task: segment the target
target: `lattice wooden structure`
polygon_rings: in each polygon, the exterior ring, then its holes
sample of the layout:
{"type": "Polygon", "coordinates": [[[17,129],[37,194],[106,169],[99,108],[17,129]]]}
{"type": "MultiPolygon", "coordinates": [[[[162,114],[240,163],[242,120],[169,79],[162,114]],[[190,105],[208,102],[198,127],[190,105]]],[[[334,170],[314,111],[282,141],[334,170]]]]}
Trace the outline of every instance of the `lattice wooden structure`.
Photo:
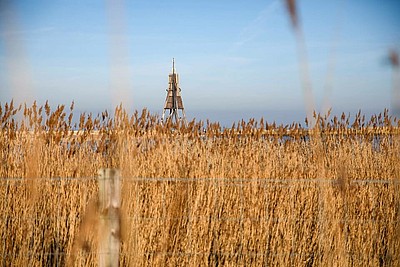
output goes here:
{"type": "Polygon", "coordinates": [[[172,73],[169,74],[169,86],[167,90],[167,94],[164,106],[162,117],[162,122],[167,122],[168,120],[172,120],[178,123],[182,121],[186,124],[186,117],[183,103],[181,93],[181,89],[179,86],[179,76],[175,70],[175,62],[173,58],[172,73]],[[165,119],[166,111],[169,111],[169,113],[165,119]]]}

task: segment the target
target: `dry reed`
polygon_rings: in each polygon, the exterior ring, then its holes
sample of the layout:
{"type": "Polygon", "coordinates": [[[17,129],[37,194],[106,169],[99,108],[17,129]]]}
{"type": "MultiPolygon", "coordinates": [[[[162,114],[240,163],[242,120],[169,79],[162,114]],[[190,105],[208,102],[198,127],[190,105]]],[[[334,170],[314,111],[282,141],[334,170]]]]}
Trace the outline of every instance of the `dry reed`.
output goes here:
{"type": "Polygon", "coordinates": [[[77,123],[73,123],[73,104],[68,111],[62,104],[53,111],[49,104],[17,107],[11,102],[0,106],[1,133],[0,138],[0,186],[2,218],[0,222],[0,260],[2,266],[97,266],[96,209],[97,185],[94,178],[101,167],[120,168],[122,172],[122,196],[123,236],[121,250],[121,266],[197,266],[201,265],[252,266],[288,265],[305,266],[400,266],[399,250],[400,246],[399,204],[400,151],[399,122],[386,111],[367,120],[360,112],[352,119],[345,115],[329,118],[315,114],[316,127],[309,131],[297,124],[282,126],[252,119],[247,122],[241,121],[229,128],[222,129],[218,123],[192,121],[186,125],[160,124],[159,118],[144,111],[129,116],[120,105],[111,116],[107,111],[95,116],[83,113],[77,123]],[[72,179],[49,179],[55,177],[68,177],[72,179]]]}

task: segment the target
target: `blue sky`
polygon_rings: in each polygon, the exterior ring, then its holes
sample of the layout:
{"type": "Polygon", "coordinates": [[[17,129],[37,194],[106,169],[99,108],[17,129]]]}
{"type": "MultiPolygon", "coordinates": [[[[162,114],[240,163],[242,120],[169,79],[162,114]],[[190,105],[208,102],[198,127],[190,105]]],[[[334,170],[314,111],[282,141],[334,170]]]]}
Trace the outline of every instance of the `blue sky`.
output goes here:
{"type": "MultiPolygon", "coordinates": [[[[182,93],[187,115],[191,118],[218,120],[227,125],[244,118],[255,117],[279,122],[304,121],[305,111],[295,37],[283,1],[258,0],[150,1],[91,1],[60,0],[56,1],[10,1],[0,6],[0,102],[4,103],[12,98],[21,101],[37,100],[41,103],[48,99],[52,105],[70,104],[72,100],[80,111],[97,112],[111,108],[122,101],[129,110],[146,108],[161,115],[172,59],[176,59],[177,70],[180,75],[182,93]]],[[[389,49],[400,50],[400,1],[356,0],[320,1],[304,0],[297,3],[307,51],[310,79],[317,109],[321,110],[326,98],[334,113],[364,111],[369,114],[390,108],[393,82],[392,70],[385,60],[389,49]],[[331,87],[331,94],[326,91],[326,83],[331,87]]]]}

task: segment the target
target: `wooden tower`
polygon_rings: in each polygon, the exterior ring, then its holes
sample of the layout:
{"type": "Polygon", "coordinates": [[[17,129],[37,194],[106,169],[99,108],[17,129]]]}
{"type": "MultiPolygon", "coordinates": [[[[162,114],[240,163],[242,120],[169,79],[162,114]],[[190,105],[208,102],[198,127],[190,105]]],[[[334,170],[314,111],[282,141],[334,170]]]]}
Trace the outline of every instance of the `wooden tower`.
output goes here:
{"type": "Polygon", "coordinates": [[[162,118],[162,122],[165,122],[169,120],[175,120],[176,123],[183,121],[186,125],[186,118],[182,98],[181,93],[181,89],[179,86],[179,75],[175,71],[175,64],[173,59],[172,73],[169,74],[169,86],[167,90],[167,94],[163,111],[162,118]],[[169,113],[166,119],[165,116],[167,110],[169,110],[169,113]],[[179,109],[182,112],[179,115],[179,109]]]}

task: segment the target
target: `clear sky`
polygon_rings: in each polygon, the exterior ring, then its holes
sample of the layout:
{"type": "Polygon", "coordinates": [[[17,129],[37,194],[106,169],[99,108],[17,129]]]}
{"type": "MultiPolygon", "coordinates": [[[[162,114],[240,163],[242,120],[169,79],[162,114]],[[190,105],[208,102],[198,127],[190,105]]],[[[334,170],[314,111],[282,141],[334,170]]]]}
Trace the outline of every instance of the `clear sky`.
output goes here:
{"type": "MultiPolygon", "coordinates": [[[[53,1],[0,1],[0,103],[13,99],[20,101],[36,99],[41,103],[48,99],[52,105],[69,104],[74,100],[78,110],[96,113],[114,106],[121,101],[131,110],[146,108],[161,115],[173,56],[179,73],[186,114],[191,118],[218,120],[227,125],[242,118],[256,117],[279,122],[304,121],[305,107],[295,35],[283,1],[271,0],[212,0],[192,1],[188,0],[152,1],[139,0],[123,1],[61,0],[53,1]]],[[[364,111],[369,114],[390,108],[394,75],[386,59],[390,48],[400,51],[400,0],[346,0],[328,1],[304,0],[296,2],[306,45],[310,79],[317,109],[329,103],[334,113],[364,111]]]]}

